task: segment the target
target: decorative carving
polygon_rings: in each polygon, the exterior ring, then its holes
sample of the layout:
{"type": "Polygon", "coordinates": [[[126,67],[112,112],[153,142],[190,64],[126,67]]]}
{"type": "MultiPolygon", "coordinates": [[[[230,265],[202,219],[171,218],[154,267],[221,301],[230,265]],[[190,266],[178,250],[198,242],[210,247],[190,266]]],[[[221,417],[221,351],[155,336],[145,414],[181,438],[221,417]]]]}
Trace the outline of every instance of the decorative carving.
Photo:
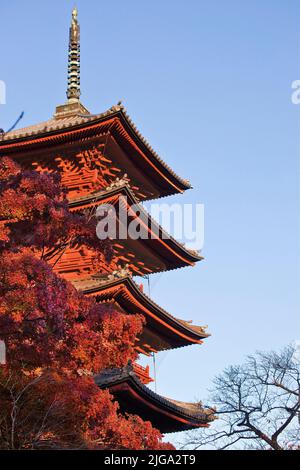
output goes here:
{"type": "Polygon", "coordinates": [[[127,277],[131,277],[132,275],[128,264],[124,264],[126,265],[123,267],[120,265],[118,265],[118,269],[113,271],[112,273],[108,275],[107,279],[109,280],[113,280],[127,277]]]}
{"type": "Polygon", "coordinates": [[[97,279],[101,283],[106,283],[109,281],[113,281],[118,279],[122,279],[126,277],[132,277],[132,273],[129,267],[129,264],[125,264],[124,266],[118,265],[116,269],[110,273],[106,275],[97,274],[93,275],[92,276],[93,279],[97,279]]]}
{"type": "Polygon", "coordinates": [[[106,187],[107,192],[108,191],[126,185],[129,187],[130,187],[129,181],[130,181],[127,175],[127,173],[125,173],[122,178],[117,177],[114,181],[111,182],[109,186],[106,187]]]}

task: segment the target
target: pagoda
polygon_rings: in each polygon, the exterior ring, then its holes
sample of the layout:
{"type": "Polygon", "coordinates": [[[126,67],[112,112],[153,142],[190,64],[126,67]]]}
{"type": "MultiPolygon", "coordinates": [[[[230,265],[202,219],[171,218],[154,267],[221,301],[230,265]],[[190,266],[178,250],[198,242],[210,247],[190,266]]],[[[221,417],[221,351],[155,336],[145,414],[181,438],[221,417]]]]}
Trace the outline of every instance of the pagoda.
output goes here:
{"type": "MultiPolygon", "coordinates": [[[[145,276],[186,266],[192,266],[202,258],[197,252],[190,250],[167,234],[163,228],[153,220],[141,203],[145,201],[183,192],[191,187],[189,182],[176,175],[157,154],[137,129],[121,103],[99,114],[91,114],[80,101],[80,31],[77,9],[73,9],[69,38],[67,103],[57,106],[53,116],[49,120],[32,126],[2,134],[0,138],[0,156],[9,156],[25,167],[48,173],[59,172],[67,191],[70,210],[76,212],[88,211],[94,217],[97,208],[104,204],[112,204],[116,209],[118,224],[124,223],[119,215],[120,207],[127,212],[129,220],[135,219],[149,233],[149,237],[134,239],[113,239],[113,258],[111,262],[103,261],[101,274],[94,269],[92,255],[88,250],[82,251],[80,247],[67,248],[64,253],[53,253],[56,272],[73,283],[76,288],[88,296],[93,296],[97,302],[113,305],[115,309],[130,314],[142,314],[146,321],[143,331],[135,346],[140,355],[150,356],[160,351],[201,343],[209,336],[204,328],[174,317],[154,302],[135,281],[135,276],[145,276]],[[139,209],[132,212],[133,205],[139,209]],[[154,229],[155,237],[151,236],[154,229]]],[[[137,414],[142,418],[149,421],[163,433],[186,430],[208,425],[214,418],[213,412],[203,407],[201,403],[186,403],[160,396],[147,386],[152,380],[149,373],[149,366],[143,367],[137,363],[129,364],[123,369],[106,370],[94,378],[99,388],[107,388],[119,402],[122,411],[137,414]]]]}

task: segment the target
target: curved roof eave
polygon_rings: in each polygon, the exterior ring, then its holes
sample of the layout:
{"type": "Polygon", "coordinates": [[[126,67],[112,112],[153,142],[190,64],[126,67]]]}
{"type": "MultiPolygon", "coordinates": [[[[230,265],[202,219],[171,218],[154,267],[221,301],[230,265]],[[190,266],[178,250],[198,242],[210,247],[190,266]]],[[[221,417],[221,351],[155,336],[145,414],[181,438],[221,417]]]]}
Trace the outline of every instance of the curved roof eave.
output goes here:
{"type": "Polygon", "coordinates": [[[119,120],[128,134],[135,142],[148,164],[156,168],[156,170],[165,176],[166,180],[172,188],[170,194],[177,192],[182,192],[191,188],[191,184],[186,180],[178,176],[161,158],[154,150],[138,130],[123,106],[117,105],[102,113],[94,115],[77,115],[59,119],[53,118],[36,125],[31,126],[7,133],[3,135],[0,141],[0,155],[4,154],[5,150],[10,152],[14,149],[17,152],[25,147],[29,147],[36,144],[41,146],[44,141],[56,142],[65,138],[68,134],[81,133],[87,131],[95,130],[107,121],[115,119],[119,120]]]}
{"type": "MultiPolygon", "coordinates": [[[[94,377],[95,383],[101,388],[108,388],[112,390],[120,384],[127,384],[129,394],[133,390],[133,398],[140,400],[147,406],[163,416],[167,416],[169,420],[174,420],[174,425],[180,428],[180,430],[192,429],[198,427],[207,427],[215,418],[213,409],[204,408],[201,403],[191,403],[181,402],[169,399],[158,394],[147,387],[140,381],[134,372],[131,364],[121,369],[112,369],[106,370],[94,377]]],[[[170,430],[163,429],[164,432],[174,432],[170,430]]]]}
{"type": "Polygon", "coordinates": [[[87,207],[83,204],[86,203],[88,207],[108,198],[121,194],[126,196],[131,204],[138,208],[139,212],[144,214],[148,221],[150,219],[150,227],[154,227],[156,233],[162,234],[159,239],[163,244],[163,240],[168,240],[169,244],[179,253],[180,252],[188,258],[187,264],[192,264],[202,260],[205,258],[196,252],[187,248],[164,230],[153,218],[138,201],[128,186],[125,183],[124,185],[87,196],[80,197],[80,198],[71,200],[69,203],[70,208],[76,210],[80,210],[82,206],[87,207]]]}
{"type": "Polygon", "coordinates": [[[109,280],[102,282],[94,277],[94,279],[87,280],[85,285],[83,281],[74,281],[74,286],[86,294],[95,296],[100,292],[112,287],[125,285],[129,290],[140,302],[143,305],[149,310],[153,312],[156,318],[160,318],[168,322],[180,331],[185,333],[185,335],[190,335],[188,341],[193,344],[201,344],[203,339],[207,338],[211,335],[204,331],[202,327],[190,324],[175,317],[161,307],[142,291],[129,275],[125,277],[109,280]]]}

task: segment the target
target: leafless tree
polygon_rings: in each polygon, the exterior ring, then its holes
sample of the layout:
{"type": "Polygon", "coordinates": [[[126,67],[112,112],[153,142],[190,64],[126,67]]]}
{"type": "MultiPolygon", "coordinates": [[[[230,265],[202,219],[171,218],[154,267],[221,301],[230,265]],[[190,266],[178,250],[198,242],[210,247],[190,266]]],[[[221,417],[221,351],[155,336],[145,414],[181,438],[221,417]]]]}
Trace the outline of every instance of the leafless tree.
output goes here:
{"type": "Polygon", "coordinates": [[[277,450],[300,449],[300,365],[299,352],[294,346],[289,346],[279,353],[272,352],[268,353],[260,352],[248,357],[243,365],[230,367],[214,380],[214,386],[211,392],[210,402],[214,404],[219,419],[208,429],[202,429],[188,434],[186,445],[194,449],[204,448],[229,449],[258,449],[263,450],[272,449],[277,450]]]}
{"type": "Polygon", "coordinates": [[[24,375],[17,372],[11,372],[2,375],[0,367],[0,449],[5,450],[32,449],[65,449],[67,448],[78,449],[82,447],[83,443],[76,439],[76,430],[74,424],[69,422],[65,407],[60,400],[53,393],[49,400],[46,396],[47,387],[51,387],[52,378],[50,374],[43,374],[28,380],[24,380],[24,375]],[[72,445],[68,444],[70,441],[72,445]]]}

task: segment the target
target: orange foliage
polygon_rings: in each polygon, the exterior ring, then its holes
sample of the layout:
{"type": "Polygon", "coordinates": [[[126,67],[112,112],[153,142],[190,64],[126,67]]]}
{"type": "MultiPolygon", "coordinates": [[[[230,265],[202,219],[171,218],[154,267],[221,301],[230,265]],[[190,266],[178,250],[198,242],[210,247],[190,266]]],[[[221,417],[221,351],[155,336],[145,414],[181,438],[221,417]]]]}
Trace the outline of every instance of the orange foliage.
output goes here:
{"type": "Polygon", "coordinates": [[[48,448],[129,449],[167,449],[173,447],[162,442],[160,433],[138,417],[120,415],[118,405],[107,391],[100,390],[94,383],[93,374],[110,367],[122,367],[135,358],[134,342],[142,329],[143,317],[136,315],[126,315],[106,306],[100,305],[91,297],[85,297],[68,282],[56,275],[44,254],[44,249],[75,244],[92,248],[96,256],[110,258],[110,247],[97,239],[94,227],[85,215],[74,215],[69,212],[66,198],[58,177],[23,170],[9,159],[0,159],[0,338],[6,343],[8,366],[0,368],[0,449],[48,448]]]}

